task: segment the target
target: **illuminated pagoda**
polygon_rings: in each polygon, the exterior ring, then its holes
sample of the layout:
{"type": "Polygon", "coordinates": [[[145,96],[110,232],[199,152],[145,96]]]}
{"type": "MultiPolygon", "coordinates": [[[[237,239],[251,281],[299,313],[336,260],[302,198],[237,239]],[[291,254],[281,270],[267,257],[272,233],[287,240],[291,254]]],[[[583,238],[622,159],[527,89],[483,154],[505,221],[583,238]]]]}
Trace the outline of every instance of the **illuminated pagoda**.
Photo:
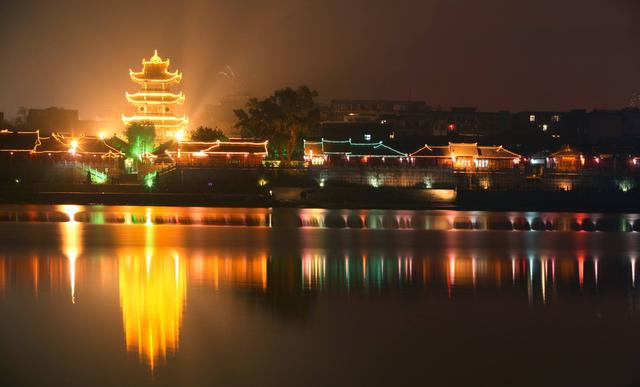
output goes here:
{"type": "Polygon", "coordinates": [[[122,115],[123,122],[128,126],[134,123],[148,122],[153,124],[159,132],[159,138],[163,141],[175,137],[177,133],[186,129],[189,120],[185,115],[179,116],[174,112],[175,107],[184,103],[185,97],[182,92],[176,94],[171,91],[171,86],[180,83],[183,74],[177,70],[173,72],[168,71],[170,61],[159,56],[156,50],[150,60],[142,59],[143,68],[141,72],[130,71],[130,78],[141,86],[141,91],[131,94],[126,92],[126,98],[136,109],[136,114],[132,116],[122,115]]]}

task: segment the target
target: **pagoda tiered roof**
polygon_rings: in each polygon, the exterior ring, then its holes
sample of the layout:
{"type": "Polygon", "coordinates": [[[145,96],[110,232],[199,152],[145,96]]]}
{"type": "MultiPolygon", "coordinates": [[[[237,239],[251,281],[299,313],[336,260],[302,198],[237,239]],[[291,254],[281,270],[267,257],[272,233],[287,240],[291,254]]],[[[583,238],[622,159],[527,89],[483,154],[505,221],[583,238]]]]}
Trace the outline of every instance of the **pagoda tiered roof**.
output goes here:
{"type": "Polygon", "coordinates": [[[142,61],[143,67],[142,71],[136,72],[130,69],[130,77],[134,82],[143,83],[157,83],[161,84],[168,83],[176,83],[180,82],[182,78],[182,74],[177,70],[173,72],[167,71],[171,60],[167,59],[164,60],[157,54],[157,49],[149,60],[143,59],[142,61]]]}
{"type": "Polygon", "coordinates": [[[129,102],[135,104],[183,104],[185,99],[185,95],[181,92],[177,94],[169,92],[144,92],[130,93],[126,92],[126,97],[129,102]]]}

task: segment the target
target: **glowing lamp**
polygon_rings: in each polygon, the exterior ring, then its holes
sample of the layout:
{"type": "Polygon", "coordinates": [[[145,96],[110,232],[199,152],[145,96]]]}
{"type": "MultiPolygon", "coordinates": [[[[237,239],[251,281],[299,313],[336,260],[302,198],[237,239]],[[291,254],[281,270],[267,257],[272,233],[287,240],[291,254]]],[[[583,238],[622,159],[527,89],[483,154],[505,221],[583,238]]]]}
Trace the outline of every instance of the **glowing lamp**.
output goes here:
{"type": "Polygon", "coordinates": [[[99,136],[100,140],[104,140],[106,138],[106,134],[103,132],[102,132],[98,134],[100,135],[99,136]]]}
{"type": "Polygon", "coordinates": [[[601,160],[597,157],[594,157],[594,160],[597,165],[600,161],[601,160]]]}

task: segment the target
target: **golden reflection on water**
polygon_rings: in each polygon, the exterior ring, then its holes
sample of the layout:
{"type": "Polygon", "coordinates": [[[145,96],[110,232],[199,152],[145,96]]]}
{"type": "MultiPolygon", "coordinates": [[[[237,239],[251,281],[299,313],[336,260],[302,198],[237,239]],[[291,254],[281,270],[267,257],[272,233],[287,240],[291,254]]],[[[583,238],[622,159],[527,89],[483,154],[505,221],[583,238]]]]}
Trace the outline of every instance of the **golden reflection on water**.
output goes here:
{"type": "Polygon", "coordinates": [[[129,352],[137,352],[140,360],[148,364],[153,371],[158,361],[165,362],[167,354],[173,354],[178,350],[179,336],[187,295],[186,262],[178,254],[173,255],[137,256],[118,257],[118,284],[126,346],[129,352]]]}
{"type": "Polygon", "coordinates": [[[75,219],[75,215],[79,212],[79,207],[75,205],[62,205],[59,209],[69,217],[69,221],[60,224],[62,237],[62,250],[68,259],[70,288],[71,298],[72,303],[75,303],[76,269],[76,261],[82,250],[82,227],[75,219]]]}
{"type": "MultiPolygon", "coordinates": [[[[260,290],[252,294],[268,294],[269,290],[286,288],[287,294],[303,291],[367,288],[391,289],[395,287],[414,286],[446,289],[450,299],[463,298],[466,290],[498,289],[526,293],[529,304],[550,304],[558,302],[557,292],[571,289],[581,292],[612,284],[607,275],[599,279],[600,269],[606,273],[617,267],[623,270],[628,288],[636,287],[636,255],[620,261],[578,253],[570,257],[512,255],[505,257],[489,257],[467,252],[452,251],[430,257],[416,257],[406,254],[400,255],[348,254],[331,257],[323,250],[306,250],[297,258],[269,257],[267,251],[255,250],[252,256],[244,250],[183,250],[164,247],[162,242],[171,228],[146,224],[132,225],[128,232],[143,234],[144,243],[109,251],[103,257],[83,247],[84,225],[71,221],[57,226],[61,232],[61,245],[56,255],[38,255],[26,254],[21,257],[0,257],[0,293],[5,294],[13,289],[38,295],[49,290],[60,290],[61,295],[75,303],[88,302],[88,291],[100,285],[109,290],[119,302],[120,309],[112,311],[121,315],[125,349],[153,371],[179,350],[181,330],[187,304],[187,285],[215,289],[245,289],[260,290]],[[78,280],[83,286],[75,287],[78,280]]],[[[74,207],[65,207],[65,211],[73,220],[74,207]]]]}
{"type": "Polygon", "coordinates": [[[266,291],[267,285],[267,257],[265,255],[255,258],[241,257],[243,258],[221,257],[216,256],[210,257],[197,256],[190,259],[190,270],[189,275],[190,281],[194,281],[200,283],[211,284],[217,290],[224,286],[237,287],[244,287],[259,288],[266,291]]]}

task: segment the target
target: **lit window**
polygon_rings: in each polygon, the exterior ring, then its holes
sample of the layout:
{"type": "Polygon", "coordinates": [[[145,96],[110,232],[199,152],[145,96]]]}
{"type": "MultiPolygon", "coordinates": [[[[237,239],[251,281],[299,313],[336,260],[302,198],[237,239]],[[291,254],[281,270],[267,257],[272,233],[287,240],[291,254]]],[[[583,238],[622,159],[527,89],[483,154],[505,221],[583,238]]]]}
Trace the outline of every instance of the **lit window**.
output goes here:
{"type": "Polygon", "coordinates": [[[529,117],[529,121],[531,122],[535,122],[536,120],[536,116],[534,115],[530,115],[529,117]]]}
{"type": "Polygon", "coordinates": [[[370,141],[371,139],[371,134],[365,134],[364,136],[364,140],[366,141],[370,141]]]}
{"type": "Polygon", "coordinates": [[[392,139],[396,138],[395,137],[395,132],[393,132],[389,134],[389,138],[392,139]]]}
{"type": "Polygon", "coordinates": [[[542,126],[542,130],[545,131],[549,130],[548,129],[548,125],[547,124],[543,124],[542,126]]]}
{"type": "Polygon", "coordinates": [[[559,122],[560,120],[560,116],[558,115],[553,115],[551,119],[553,123],[554,122],[559,122]]]}

